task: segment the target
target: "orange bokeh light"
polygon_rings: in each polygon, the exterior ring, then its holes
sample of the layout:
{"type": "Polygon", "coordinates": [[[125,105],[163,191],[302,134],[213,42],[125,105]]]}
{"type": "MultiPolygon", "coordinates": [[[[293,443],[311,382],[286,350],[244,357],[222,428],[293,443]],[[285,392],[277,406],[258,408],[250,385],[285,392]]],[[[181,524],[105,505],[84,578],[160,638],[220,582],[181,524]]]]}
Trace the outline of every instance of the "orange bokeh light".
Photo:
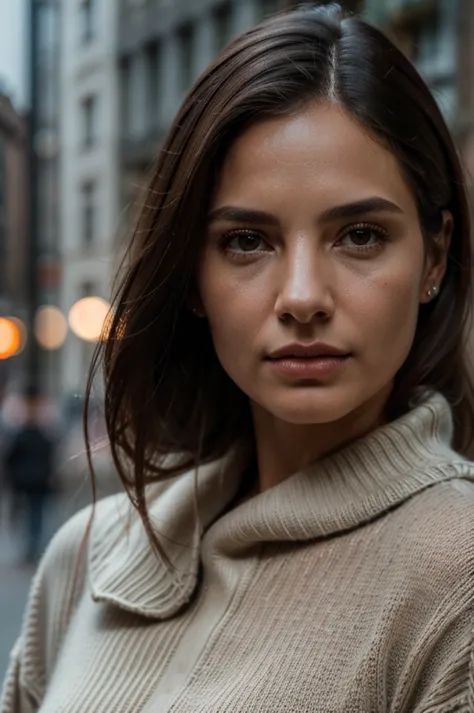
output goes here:
{"type": "Polygon", "coordinates": [[[41,347],[46,350],[57,350],[64,344],[67,334],[67,323],[66,319],[59,308],[51,305],[44,305],[38,309],[35,319],[35,332],[36,338],[41,347]]]}
{"type": "Polygon", "coordinates": [[[109,317],[110,306],[106,301],[98,297],[88,297],[78,300],[71,308],[69,314],[69,324],[72,331],[80,338],[84,340],[93,342],[99,340],[107,328],[108,324],[107,318],[109,317]]]}
{"type": "Polygon", "coordinates": [[[0,318],[0,359],[7,359],[15,355],[20,351],[22,339],[19,326],[12,320],[7,318],[0,318]]]}

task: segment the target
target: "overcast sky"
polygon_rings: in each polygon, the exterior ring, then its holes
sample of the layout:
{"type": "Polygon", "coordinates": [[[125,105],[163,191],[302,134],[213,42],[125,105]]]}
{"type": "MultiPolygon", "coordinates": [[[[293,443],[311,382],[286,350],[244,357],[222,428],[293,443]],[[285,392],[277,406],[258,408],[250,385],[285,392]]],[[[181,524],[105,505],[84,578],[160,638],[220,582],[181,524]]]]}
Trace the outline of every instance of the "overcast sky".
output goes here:
{"type": "Polygon", "coordinates": [[[21,109],[25,108],[27,99],[26,70],[26,0],[0,0],[0,77],[1,85],[5,87],[17,107],[21,109]]]}

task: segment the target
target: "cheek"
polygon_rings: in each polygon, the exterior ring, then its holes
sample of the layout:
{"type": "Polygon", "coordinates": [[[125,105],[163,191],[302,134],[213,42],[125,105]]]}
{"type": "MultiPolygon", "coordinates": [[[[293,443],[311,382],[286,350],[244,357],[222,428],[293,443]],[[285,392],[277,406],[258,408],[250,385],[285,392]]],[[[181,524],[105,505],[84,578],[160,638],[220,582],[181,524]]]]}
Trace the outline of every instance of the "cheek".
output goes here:
{"type": "Polygon", "coordinates": [[[408,354],[414,337],[418,317],[421,274],[421,270],[409,270],[405,268],[399,270],[393,269],[388,273],[371,282],[370,287],[359,292],[359,298],[354,300],[358,305],[358,320],[366,339],[365,349],[367,357],[373,367],[390,366],[398,370],[408,354]]]}
{"type": "Polygon", "coordinates": [[[204,311],[208,322],[216,352],[223,366],[231,375],[248,361],[268,314],[271,292],[266,289],[261,280],[244,279],[235,266],[228,267],[210,255],[201,265],[198,276],[198,287],[204,311]]]}

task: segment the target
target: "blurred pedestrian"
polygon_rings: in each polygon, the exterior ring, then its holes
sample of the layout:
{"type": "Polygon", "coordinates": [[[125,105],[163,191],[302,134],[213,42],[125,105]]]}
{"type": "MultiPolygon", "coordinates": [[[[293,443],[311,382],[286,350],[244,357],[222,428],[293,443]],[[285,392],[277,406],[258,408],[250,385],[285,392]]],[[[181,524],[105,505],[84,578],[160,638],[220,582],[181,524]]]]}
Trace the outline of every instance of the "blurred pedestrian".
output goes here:
{"type": "Polygon", "coordinates": [[[54,491],[54,468],[55,440],[41,421],[40,414],[41,403],[40,394],[36,387],[28,387],[24,395],[24,420],[11,436],[3,454],[4,480],[10,494],[10,523],[19,526],[22,532],[24,543],[24,560],[28,563],[35,563],[42,553],[45,508],[50,497],[54,491]]]}

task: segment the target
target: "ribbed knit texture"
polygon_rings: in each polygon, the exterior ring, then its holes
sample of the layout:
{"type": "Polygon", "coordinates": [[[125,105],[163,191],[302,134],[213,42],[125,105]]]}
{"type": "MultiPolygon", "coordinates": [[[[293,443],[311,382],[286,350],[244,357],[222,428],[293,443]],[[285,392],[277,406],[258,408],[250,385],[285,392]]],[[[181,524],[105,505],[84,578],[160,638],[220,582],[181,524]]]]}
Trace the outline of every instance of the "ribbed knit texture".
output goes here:
{"type": "Polygon", "coordinates": [[[15,648],[3,692],[0,713],[404,713],[474,713],[474,465],[451,450],[452,423],[450,409],[443,397],[435,393],[402,418],[378,430],[272,488],[229,510],[239,486],[224,460],[201,469],[198,474],[202,537],[194,524],[193,472],[149,490],[151,516],[175,568],[171,571],[153,555],[140,522],[123,494],[99,503],[85,560],[81,568],[72,613],[68,606],[79,548],[90,511],[79,512],[54,538],[35,576],[20,637],[15,648]]]}

